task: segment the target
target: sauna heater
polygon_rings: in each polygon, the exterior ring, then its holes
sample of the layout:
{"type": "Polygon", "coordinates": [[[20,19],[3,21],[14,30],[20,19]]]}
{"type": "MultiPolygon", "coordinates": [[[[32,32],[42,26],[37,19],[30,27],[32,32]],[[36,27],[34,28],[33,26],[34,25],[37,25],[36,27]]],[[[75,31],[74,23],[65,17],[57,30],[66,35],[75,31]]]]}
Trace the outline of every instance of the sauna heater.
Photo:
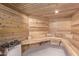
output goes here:
{"type": "Polygon", "coordinates": [[[21,56],[21,42],[17,40],[14,40],[7,43],[3,43],[5,44],[0,45],[0,55],[3,56],[21,56]]]}

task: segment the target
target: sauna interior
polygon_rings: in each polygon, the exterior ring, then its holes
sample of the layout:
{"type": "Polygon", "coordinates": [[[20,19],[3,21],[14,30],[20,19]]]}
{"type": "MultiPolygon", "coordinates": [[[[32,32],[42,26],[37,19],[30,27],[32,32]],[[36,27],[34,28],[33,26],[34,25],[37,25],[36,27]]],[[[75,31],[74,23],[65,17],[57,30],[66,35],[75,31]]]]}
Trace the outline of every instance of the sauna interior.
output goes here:
{"type": "Polygon", "coordinates": [[[0,56],[78,56],[79,54],[79,3],[1,3],[0,6],[0,56]]]}

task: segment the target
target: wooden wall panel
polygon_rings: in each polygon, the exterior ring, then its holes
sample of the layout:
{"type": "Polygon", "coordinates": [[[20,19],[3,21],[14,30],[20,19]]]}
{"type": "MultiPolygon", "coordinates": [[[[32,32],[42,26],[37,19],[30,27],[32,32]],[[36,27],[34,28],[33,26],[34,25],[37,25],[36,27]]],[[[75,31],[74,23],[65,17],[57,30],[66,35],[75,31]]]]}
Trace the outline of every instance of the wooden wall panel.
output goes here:
{"type": "Polygon", "coordinates": [[[48,30],[48,20],[46,20],[35,18],[29,18],[29,35],[30,39],[34,39],[43,38],[47,36],[48,30]]]}
{"type": "Polygon", "coordinates": [[[28,37],[28,17],[17,12],[11,9],[9,9],[9,8],[4,6],[0,4],[0,43],[3,42],[7,42],[11,40],[16,40],[14,39],[19,40],[26,40],[28,37]]]}
{"type": "MultiPolygon", "coordinates": [[[[71,31],[71,18],[60,18],[59,20],[61,21],[54,21],[50,22],[50,23],[49,27],[50,25],[49,29],[50,27],[49,33],[53,36],[65,38],[70,38],[68,39],[72,38],[71,31]],[[64,19],[65,19],[65,20],[64,21],[64,19]]],[[[54,18],[54,20],[55,20],[55,19],[54,18]]]]}
{"type": "Polygon", "coordinates": [[[78,49],[79,49],[79,12],[75,13],[72,17],[72,30],[73,38],[70,42],[78,49]]]}

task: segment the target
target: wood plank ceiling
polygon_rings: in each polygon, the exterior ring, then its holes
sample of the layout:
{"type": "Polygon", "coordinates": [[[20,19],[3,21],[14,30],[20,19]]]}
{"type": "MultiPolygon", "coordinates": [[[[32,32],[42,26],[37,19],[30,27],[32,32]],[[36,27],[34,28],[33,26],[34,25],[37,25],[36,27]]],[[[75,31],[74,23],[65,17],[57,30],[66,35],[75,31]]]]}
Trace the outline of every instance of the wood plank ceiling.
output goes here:
{"type": "Polygon", "coordinates": [[[2,4],[16,10],[27,15],[41,17],[49,19],[58,18],[59,18],[63,17],[62,18],[66,17],[70,17],[71,16],[78,11],[79,7],[79,4],[77,3],[71,4],[73,3],[49,3],[51,4],[47,3],[17,3],[19,4],[15,3],[13,4],[12,3],[8,4],[2,4]],[[55,10],[58,10],[60,12],[56,14],[55,14],[55,10]]]}

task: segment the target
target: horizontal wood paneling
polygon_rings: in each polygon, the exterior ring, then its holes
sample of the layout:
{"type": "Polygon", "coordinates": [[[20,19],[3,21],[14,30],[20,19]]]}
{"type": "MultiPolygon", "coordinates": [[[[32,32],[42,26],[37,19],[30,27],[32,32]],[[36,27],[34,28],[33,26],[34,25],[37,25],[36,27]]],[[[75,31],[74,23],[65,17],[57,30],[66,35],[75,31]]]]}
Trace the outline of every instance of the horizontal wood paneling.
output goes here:
{"type": "Polygon", "coordinates": [[[23,40],[21,41],[26,40],[27,40],[28,36],[28,17],[21,14],[11,9],[9,9],[9,8],[4,6],[0,4],[0,43],[5,42],[7,42],[11,40],[23,40]]]}
{"type": "Polygon", "coordinates": [[[75,13],[72,17],[72,30],[73,38],[70,42],[78,49],[79,49],[79,12],[75,13]]]}
{"type": "Polygon", "coordinates": [[[29,18],[29,37],[32,39],[36,39],[46,37],[48,32],[48,20],[38,19],[40,18],[29,18]]]}
{"type": "Polygon", "coordinates": [[[54,21],[50,22],[50,26],[49,24],[50,28],[49,26],[50,30],[49,31],[51,35],[58,37],[65,38],[72,38],[71,31],[71,18],[61,18],[57,20],[62,20],[60,21],[54,21]],[[64,19],[65,19],[65,20],[64,21],[64,19]]]}

